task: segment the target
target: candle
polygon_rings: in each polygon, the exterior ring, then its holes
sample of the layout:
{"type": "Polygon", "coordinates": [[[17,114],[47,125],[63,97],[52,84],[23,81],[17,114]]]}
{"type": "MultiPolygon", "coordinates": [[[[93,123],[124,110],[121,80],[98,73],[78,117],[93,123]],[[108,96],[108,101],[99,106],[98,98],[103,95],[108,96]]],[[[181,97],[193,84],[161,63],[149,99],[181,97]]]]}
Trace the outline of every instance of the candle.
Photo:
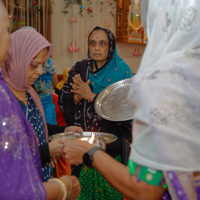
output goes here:
{"type": "Polygon", "coordinates": [[[100,147],[105,150],[106,148],[106,146],[104,142],[99,140],[95,139],[95,136],[92,132],[92,136],[89,138],[83,137],[85,138],[79,138],[79,140],[84,141],[86,141],[90,143],[90,144],[94,144],[99,147],[100,147]]]}
{"type": "Polygon", "coordinates": [[[94,140],[94,136],[95,137],[93,133],[92,134],[92,135],[88,142],[91,144],[92,144],[94,140]]]}

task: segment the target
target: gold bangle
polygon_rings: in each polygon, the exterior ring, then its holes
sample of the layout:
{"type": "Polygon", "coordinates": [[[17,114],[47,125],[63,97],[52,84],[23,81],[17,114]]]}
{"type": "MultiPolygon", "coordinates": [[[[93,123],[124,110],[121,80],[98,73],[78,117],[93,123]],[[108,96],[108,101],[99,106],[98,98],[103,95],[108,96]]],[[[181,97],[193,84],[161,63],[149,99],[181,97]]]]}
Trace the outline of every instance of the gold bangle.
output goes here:
{"type": "Polygon", "coordinates": [[[65,182],[64,182],[61,180],[57,178],[51,178],[47,181],[52,182],[50,181],[55,181],[59,183],[61,187],[61,194],[60,194],[58,199],[56,200],[60,200],[62,198],[64,200],[67,198],[67,190],[65,182]]]}

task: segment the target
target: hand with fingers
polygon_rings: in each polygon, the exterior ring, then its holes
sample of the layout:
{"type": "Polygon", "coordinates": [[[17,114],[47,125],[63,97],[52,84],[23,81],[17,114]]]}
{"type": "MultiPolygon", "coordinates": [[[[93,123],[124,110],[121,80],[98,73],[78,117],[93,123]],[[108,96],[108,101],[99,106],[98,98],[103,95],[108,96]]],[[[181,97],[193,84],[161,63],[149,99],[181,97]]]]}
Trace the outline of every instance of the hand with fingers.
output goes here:
{"type": "MultiPolygon", "coordinates": [[[[73,90],[78,91],[79,87],[80,89],[78,82],[79,84],[79,79],[81,79],[82,80],[80,76],[80,74],[76,75],[73,77],[73,83],[70,83],[71,87],[72,85],[73,90]]],[[[82,99],[81,95],[80,95],[76,93],[74,95],[74,99],[75,103],[77,103],[81,101],[82,99]]]]}
{"type": "Polygon", "coordinates": [[[63,151],[63,157],[67,159],[68,160],[70,164],[76,165],[84,163],[83,162],[83,155],[90,149],[96,145],[92,144],[91,144],[85,141],[75,140],[66,140],[64,144],[63,151]]]}
{"type": "Polygon", "coordinates": [[[89,84],[90,82],[90,80],[88,80],[85,82],[82,81],[80,74],[76,75],[75,75],[73,79],[74,81],[74,83],[70,83],[70,84],[72,87],[71,93],[72,92],[78,96],[74,96],[77,98],[81,97],[81,99],[83,98],[87,100],[92,102],[94,98],[97,95],[95,94],[91,91],[89,84]]]}
{"type": "Polygon", "coordinates": [[[65,200],[76,200],[78,197],[81,190],[80,184],[78,178],[75,176],[68,176],[64,175],[59,178],[62,180],[64,180],[65,184],[66,182],[67,194],[67,199],[65,200]]]}
{"type": "Polygon", "coordinates": [[[80,127],[76,126],[68,126],[70,127],[66,127],[64,131],[65,132],[81,132],[84,130],[80,127]]]}
{"type": "Polygon", "coordinates": [[[62,157],[62,155],[63,143],[66,142],[62,139],[56,139],[50,142],[49,143],[49,149],[50,155],[54,162],[55,162],[55,159],[53,158],[57,158],[62,157]]]}

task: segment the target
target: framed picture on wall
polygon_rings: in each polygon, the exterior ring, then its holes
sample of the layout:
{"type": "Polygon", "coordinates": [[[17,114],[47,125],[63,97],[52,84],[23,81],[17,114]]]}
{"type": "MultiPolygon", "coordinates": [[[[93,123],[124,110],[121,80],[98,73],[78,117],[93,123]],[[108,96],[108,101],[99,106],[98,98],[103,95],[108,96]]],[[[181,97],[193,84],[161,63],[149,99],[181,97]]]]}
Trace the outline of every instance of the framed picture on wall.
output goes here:
{"type": "Polygon", "coordinates": [[[127,27],[128,35],[128,41],[132,43],[147,43],[147,35],[143,28],[142,22],[141,19],[141,0],[131,0],[131,3],[129,7],[128,20],[128,29],[127,27]]]}

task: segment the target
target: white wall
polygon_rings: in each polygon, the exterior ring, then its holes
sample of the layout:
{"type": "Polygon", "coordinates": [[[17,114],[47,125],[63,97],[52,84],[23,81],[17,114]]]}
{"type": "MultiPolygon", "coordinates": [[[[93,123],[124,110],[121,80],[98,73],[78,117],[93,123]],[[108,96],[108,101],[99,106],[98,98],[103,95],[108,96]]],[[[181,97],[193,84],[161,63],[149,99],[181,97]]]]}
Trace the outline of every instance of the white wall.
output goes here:
{"type": "MultiPolygon", "coordinates": [[[[57,70],[57,74],[62,74],[65,68],[71,68],[76,62],[86,58],[87,56],[87,38],[86,36],[89,30],[90,31],[97,25],[101,27],[107,28],[109,27],[105,27],[105,22],[109,21],[111,25],[110,29],[115,35],[116,29],[116,23],[113,17],[111,16],[110,11],[114,10],[107,4],[105,0],[103,5],[99,5],[99,1],[93,1],[92,5],[89,5],[87,0],[83,0],[84,12],[82,17],[78,14],[79,10],[79,5],[71,5],[69,10],[69,14],[64,15],[62,12],[64,4],[64,0],[55,0],[55,6],[53,6],[52,23],[52,43],[54,47],[52,58],[54,62],[55,66],[57,70]],[[69,52],[68,49],[69,46],[74,40],[77,44],[80,49],[78,52],[69,52]],[[94,11],[94,18],[87,14],[87,7],[91,6],[94,11]],[[76,16],[77,21],[79,22],[75,23],[70,21],[72,15],[76,16]],[[99,9],[103,9],[102,13],[99,9]]],[[[127,64],[131,67],[133,73],[136,73],[138,68],[140,64],[141,58],[144,51],[145,45],[141,44],[117,43],[117,49],[119,56],[125,60],[127,64]],[[134,49],[139,49],[140,57],[133,56],[134,49]]],[[[116,8],[116,2],[114,5],[116,8]]]]}
{"type": "Polygon", "coordinates": [[[139,67],[143,53],[144,53],[145,47],[147,45],[142,44],[138,44],[122,43],[117,43],[117,45],[118,55],[125,60],[125,62],[129,65],[133,72],[134,73],[136,73],[139,67]],[[141,55],[137,57],[138,56],[133,56],[133,53],[135,49],[139,49],[139,52],[141,55]]]}

